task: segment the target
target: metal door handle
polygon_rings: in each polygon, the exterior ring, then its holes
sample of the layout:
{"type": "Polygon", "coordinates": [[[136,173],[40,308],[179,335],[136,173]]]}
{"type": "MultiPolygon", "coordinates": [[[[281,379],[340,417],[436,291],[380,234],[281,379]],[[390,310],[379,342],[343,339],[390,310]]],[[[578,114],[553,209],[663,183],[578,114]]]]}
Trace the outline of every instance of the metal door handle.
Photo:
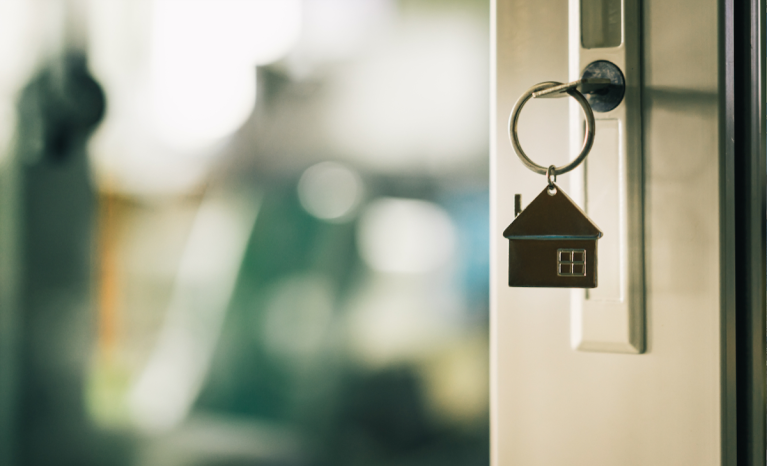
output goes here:
{"type": "MultiPolygon", "coordinates": [[[[592,351],[642,353],[645,347],[644,313],[643,156],[641,118],[639,0],[569,0],[569,65],[570,79],[588,83],[593,78],[609,78],[613,85],[608,94],[613,92],[612,99],[594,92],[587,97],[595,113],[597,138],[588,159],[570,175],[570,194],[605,233],[600,243],[600,286],[592,291],[573,290],[571,297],[571,341],[574,349],[592,351]],[[623,85],[620,93],[615,84],[621,81],[623,85]]],[[[570,104],[570,134],[571,158],[577,157],[584,126],[579,106],[570,104]]]]}

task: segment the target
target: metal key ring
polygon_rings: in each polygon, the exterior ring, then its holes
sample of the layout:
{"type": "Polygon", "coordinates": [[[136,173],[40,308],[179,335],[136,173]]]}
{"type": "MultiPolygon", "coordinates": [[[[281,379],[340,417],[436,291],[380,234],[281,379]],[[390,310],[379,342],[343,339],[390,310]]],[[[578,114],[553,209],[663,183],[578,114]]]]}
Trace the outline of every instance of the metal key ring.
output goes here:
{"type": "MultiPolygon", "coordinates": [[[[523,107],[532,97],[534,93],[552,87],[561,85],[563,83],[555,82],[542,82],[532,87],[522,95],[515,104],[509,119],[509,135],[510,141],[515,151],[527,168],[539,174],[547,174],[549,167],[539,165],[534,162],[526,155],[521,146],[518,137],[518,124],[519,116],[523,107]]],[[[586,119],[586,132],[582,148],[580,154],[568,164],[555,168],[554,175],[560,175],[568,172],[574,169],[583,161],[590,151],[594,141],[595,131],[595,122],[593,112],[590,105],[583,95],[576,89],[568,89],[566,92],[580,104],[586,119]]]]}

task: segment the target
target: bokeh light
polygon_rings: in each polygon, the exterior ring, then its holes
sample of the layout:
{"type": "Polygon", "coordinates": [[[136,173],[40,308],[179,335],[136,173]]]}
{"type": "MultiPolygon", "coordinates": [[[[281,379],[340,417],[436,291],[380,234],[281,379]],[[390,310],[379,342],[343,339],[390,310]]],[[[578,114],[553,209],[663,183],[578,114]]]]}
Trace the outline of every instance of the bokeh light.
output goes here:
{"type": "Polygon", "coordinates": [[[320,219],[332,221],[340,221],[347,219],[361,201],[363,193],[362,181],[357,173],[344,165],[333,162],[322,162],[307,169],[300,178],[298,186],[299,199],[303,207],[311,214],[320,219]]]}
{"type": "Polygon", "coordinates": [[[255,65],[270,63],[285,55],[299,37],[301,20],[300,3],[296,0],[228,0],[223,2],[214,0],[158,0],[154,2],[152,37],[152,90],[153,116],[159,136],[173,147],[184,149],[196,149],[228,135],[240,126],[251,113],[255,101],[256,91],[255,65]]]}
{"type": "Polygon", "coordinates": [[[488,0],[66,0],[0,0],[0,113],[0,304],[6,315],[0,323],[0,464],[39,465],[79,464],[113,466],[331,465],[352,466],[361,464],[462,466],[489,463],[487,363],[488,325],[488,0]]]}
{"type": "Polygon", "coordinates": [[[358,228],[358,242],[361,256],[370,267],[383,272],[404,273],[422,273],[430,271],[446,263],[453,257],[455,246],[455,228],[450,218],[442,208],[435,204],[427,201],[410,199],[384,198],[373,201],[363,213],[358,228]]]}

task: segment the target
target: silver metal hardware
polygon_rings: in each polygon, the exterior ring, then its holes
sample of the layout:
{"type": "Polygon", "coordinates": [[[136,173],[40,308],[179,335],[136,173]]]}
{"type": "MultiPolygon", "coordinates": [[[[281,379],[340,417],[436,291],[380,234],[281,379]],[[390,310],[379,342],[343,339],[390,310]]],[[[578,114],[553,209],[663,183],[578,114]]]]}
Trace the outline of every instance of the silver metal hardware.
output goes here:
{"type": "MultiPolygon", "coordinates": [[[[568,191],[588,216],[603,229],[604,235],[599,245],[599,261],[600,279],[598,288],[571,291],[571,341],[574,348],[585,351],[642,353],[645,347],[644,220],[643,206],[644,192],[644,178],[641,83],[642,79],[641,52],[642,37],[640,0],[569,0],[569,79],[611,79],[607,90],[590,94],[587,98],[595,115],[595,129],[600,134],[585,162],[570,174],[568,191]]],[[[583,123],[578,106],[573,101],[570,106],[570,157],[577,156],[583,135],[583,123]]]]}
{"type": "MultiPolygon", "coordinates": [[[[532,161],[525,153],[520,144],[518,136],[518,123],[522,108],[538,92],[564,86],[569,86],[574,83],[563,84],[558,82],[543,82],[533,86],[524,93],[515,104],[509,119],[509,137],[513,148],[526,167],[538,174],[547,174],[550,168],[539,165],[532,161]]],[[[555,167],[552,171],[554,175],[567,173],[577,167],[587,156],[594,142],[595,130],[595,121],[593,112],[590,105],[581,92],[577,90],[578,80],[574,85],[555,92],[565,92],[579,103],[586,119],[586,131],[580,154],[568,164],[559,167],[555,167]]]]}
{"type": "Polygon", "coordinates": [[[577,90],[582,94],[590,94],[605,90],[611,84],[611,80],[607,78],[581,78],[581,79],[542,90],[533,93],[533,98],[558,98],[567,96],[567,91],[573,89],[577,90]]]}
{"type": "Polygon", "coordinates": [[[555,189],[556,176],[555,167],[556,166],[553,165],[549,166],[546,172],[547,181],[549,186],[549,190],[555,189]]]}

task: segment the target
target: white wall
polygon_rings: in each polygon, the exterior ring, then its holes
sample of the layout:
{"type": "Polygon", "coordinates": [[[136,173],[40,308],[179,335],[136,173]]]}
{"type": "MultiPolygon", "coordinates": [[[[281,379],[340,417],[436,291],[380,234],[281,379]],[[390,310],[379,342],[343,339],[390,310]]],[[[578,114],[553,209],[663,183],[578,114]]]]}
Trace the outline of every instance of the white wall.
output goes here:
{"type": "MultiPolygon", "coordinates": [[[[508,245],[501,233],[514,217],[514,193],[522,193],[524,206],[545,187],[544,177],[525,169],[509,145],[506,122],[516,99],[531,85],[545,80],[567,80],[567,0],[497,0],[495,7],[495,88],[493,117],[492,194],[492,426],[494,465],[642,466],[702,466],[722,464],[721,441],[720,312],[719,150],[717,2],[713,0],[645,0],[643,5],[645,206],[647,313],[647,353],[640,355],[577,352],[570,348],[570,295],[567,290],[510,288],[506,285],[508,245]]],[[[523,115],[521,143],[534,160],[545,165],[567,161],[567,99],[547,102],[530,102],[523,115]]],[[[568,174],[558,181],[567,190],[568,174]]]]}

